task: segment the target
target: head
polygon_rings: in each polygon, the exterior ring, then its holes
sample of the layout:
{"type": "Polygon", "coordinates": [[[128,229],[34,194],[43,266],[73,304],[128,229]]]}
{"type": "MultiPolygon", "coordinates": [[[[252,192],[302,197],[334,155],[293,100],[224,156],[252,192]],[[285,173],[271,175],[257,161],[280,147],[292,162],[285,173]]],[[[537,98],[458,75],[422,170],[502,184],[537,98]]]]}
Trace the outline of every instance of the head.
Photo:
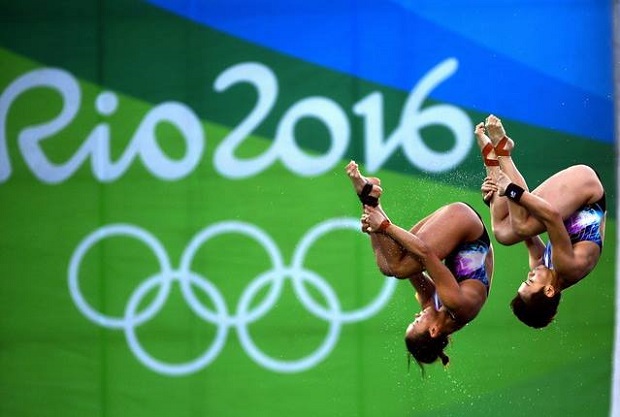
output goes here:
{"type": "Polygon", "coordinates": [[[448,364],[449,358],[443,351],[449,341],[448,337],[449,333],[442,331],[440,314],[431,307],[429,307],[416,315],[415,320],[407,327],[405,338],[407,349],[419,365],[433,363],[439,358],[444,366],[448,364]]]}
{"type": "Polygon", "coordinates": [[[561,294],[555,272],[541,265],[529,272],[527,278],[520,286],[515,297],[511,302],[511,307],[515,316],[524,323],[533,328],[542,328],[548,325],[556,315],[561,296],[561,294]]]}

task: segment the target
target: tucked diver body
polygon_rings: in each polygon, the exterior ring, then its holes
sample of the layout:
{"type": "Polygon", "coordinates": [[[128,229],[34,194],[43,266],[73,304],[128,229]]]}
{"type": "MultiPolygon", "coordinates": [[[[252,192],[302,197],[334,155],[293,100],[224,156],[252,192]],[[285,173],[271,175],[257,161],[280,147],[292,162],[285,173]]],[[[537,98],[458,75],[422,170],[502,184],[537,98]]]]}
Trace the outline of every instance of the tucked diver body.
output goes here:
{"type": "Polygon", "coordinates": [[[490,208],[493,232],[499,243],[506,245],[524,242],[528,250],[530,271],[519,287],[511,305],[514,313],[523,323],[535,328],[545,327],[555,318],[562,291],[583,280],[596,266],[602,253],[606,214],[605,190],[598,175],[591,167],[584,165],[574,165],[554,174],[530,192],[525,180],[517,168],[511,155],[515,142],[508,137],[500,119],[491,114],[485,121],[476,126],[475,133],[483,158],[487,175],[481,187],[483,198],[490,208]],[[547,231],[549,242],[545,245],[539,235],[547,231]]]}
{"type": "Polygon", "coordinates": [[[362,175],[357,164],[353,160],[345,168],[363,205],[361,220],[362,230],[369,234],[376,262],[383,275],[409,280],[415,289],[416,298],[421,308],[405,331],[405,343],[409,352],[419,364],[435,362],[439,358],[445,366],[450,361],[444,350],[448,343],[450,335],[461,329],[478,315],[488,298],[493,274],[493,249],[486,229],[479,214],[470,206],[459,201],[439,208],[419,221],[408,231],[391,222],[379,201],[383,190],[379,179],[362,175]]]}

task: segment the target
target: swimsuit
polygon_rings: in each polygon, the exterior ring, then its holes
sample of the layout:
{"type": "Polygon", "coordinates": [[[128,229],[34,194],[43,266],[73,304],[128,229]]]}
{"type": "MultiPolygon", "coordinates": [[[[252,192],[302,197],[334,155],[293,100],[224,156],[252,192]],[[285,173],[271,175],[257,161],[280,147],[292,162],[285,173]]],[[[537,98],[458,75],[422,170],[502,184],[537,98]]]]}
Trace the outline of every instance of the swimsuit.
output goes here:
{"type": "MultiPolygon", "coordinates": [[[[446,266],[453,274],[459,283],[468,279],[476,279],[486,286],[487,295],[490,287],[486,269],[486,257],[490,249],[490,239],[485,226],[479,214],[476,212],[482,223],[483,227],[483,231],[480,237],[473,242],[467,242],[459,244],[446,258],[444,262],[446,266]]],[[[438,311],[442,304],[436,292],[433,297],[435,303],[435,307],[438,311]]]]}
{"type": "Polygon", "coordinates": [[[457,282],[461,282],[468,279],[473,279],[478,280],[484,284],[488,294],[489,288],[489,283],[485,263],[487,254],[490,248],[490,241],[487,233],[485,229],[480,237],[475,241],[460,244],[455,250],[446,257],[445,264],[448,268],[455,276],[457,282]]]}
{"type": "MultiPolygon", "coordinates": [[[[565,220],[564,224],[569,235],[572,244],[584,241],[591,241],[597,244],[602,251],[603,243],[601,233],[601,225],[606,209],[605,193],[603,197],[595,203],[583,206],[565,220]]],[[[547,243],[543,257],[543,265],[550,269],[553,269],[552,256],[552,243],[547,243]]]]}

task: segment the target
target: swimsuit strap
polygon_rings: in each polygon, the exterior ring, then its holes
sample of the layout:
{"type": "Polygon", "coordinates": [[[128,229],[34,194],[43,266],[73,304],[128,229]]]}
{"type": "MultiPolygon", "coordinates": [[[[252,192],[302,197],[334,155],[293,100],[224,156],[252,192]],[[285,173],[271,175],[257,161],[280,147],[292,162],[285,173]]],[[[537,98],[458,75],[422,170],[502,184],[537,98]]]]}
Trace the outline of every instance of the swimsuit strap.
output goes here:
{"type": "Polygon", "coordinates": [[[438,296],[437,292],[435,291],[433,295],[433,300],[434,306],[436,311],[439,311],[443,304],[442,303],[438,296]]]}

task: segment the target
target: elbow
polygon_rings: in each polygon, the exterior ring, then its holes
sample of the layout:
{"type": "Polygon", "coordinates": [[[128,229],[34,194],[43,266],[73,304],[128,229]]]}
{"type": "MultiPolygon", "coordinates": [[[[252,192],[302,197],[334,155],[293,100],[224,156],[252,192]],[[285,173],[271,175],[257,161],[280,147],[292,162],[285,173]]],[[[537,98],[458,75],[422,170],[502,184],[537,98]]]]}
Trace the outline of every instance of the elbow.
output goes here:
{"type": "Polygon", "coordinates": [[[430,257],[436,256],[425,243],[424,245],[420,245],[420,247],[415,255],[418,260],[422,265],[426,265],[430,257]]]}
{"type": "Polygon", "coordinates": [[[556,209],[549,207],[543,214],[543,222],[547,224],[552,223],[562,223],[563,221],[561,214],[556,209]]]}
{"type": "Polygon", "coordinates": [[[539,213],[534,214],[544,223],[556,222],[558,221],[562,222],[562,217],[559,211],[553,206],[549,203],[544,200],[543,199],[543,203],[535,210],[539,213]]]}

